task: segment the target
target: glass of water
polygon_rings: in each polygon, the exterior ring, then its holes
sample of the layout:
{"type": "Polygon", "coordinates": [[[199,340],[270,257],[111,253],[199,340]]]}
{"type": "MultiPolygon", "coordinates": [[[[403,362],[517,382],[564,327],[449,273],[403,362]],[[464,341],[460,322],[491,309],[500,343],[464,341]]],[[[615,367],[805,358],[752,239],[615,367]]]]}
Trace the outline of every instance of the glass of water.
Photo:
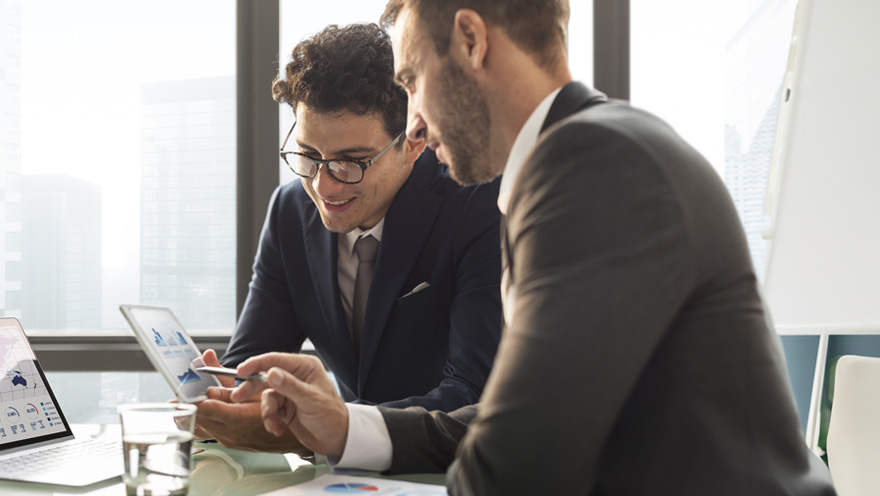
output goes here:
{"type": "Polygon", "coordinates": [[[191,404],[173,403],[139,403],[119,405],[118,410],[122,429],[123,449],[125,471],[123,478],[128,496],[181,496],[187,494],[191,462],[191,451],[197,406],[191,404]]]}

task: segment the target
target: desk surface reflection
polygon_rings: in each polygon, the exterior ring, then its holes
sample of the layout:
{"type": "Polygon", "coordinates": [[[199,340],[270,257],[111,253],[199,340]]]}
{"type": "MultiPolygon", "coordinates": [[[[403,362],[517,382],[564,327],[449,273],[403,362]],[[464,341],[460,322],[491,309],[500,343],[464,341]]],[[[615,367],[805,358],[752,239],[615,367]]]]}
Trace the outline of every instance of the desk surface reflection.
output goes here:
{"type": "MultiPolygon", "coordinates": [[[[294,456],[263,453],[256,453],[227,449],[215,443],[196,443],[193,449],[205,449],[193,457],[193,467],[190,478],[189,496],[253,496],[311,480],[330,471],[326,465],[313,465],[294,456]]],[[[76,495],[101,496],[121,496],[125,494],[125,488],[120,477],[82,488],[76,488],[0,481],[0,493],[4,496],[53,496],[76,495]]],[[[119,425],[81,425],[72,426],[77,437],[119,437],[119,425]]],[[[443,476],[439,474],[415,474],[399,478],[406,481],[439,484],[443,484],[443,476]]]]}

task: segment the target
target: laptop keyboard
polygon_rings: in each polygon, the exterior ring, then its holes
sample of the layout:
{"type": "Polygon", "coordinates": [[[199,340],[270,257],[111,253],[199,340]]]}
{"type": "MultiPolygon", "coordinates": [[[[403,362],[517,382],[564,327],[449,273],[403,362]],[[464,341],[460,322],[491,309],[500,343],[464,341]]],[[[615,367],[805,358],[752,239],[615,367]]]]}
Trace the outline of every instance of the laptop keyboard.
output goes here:
{"type": "Polygon", "coordinates": [[[121,442],[86,439],[73,441],[57,446],[51,446],[41,450],[21,454],[12,458],[1,460],[0,465],[0,477],[7,476],[13,476],[19,478],[79,467],[90,468],[99,467],[109,463],[122,464],[122,449],[121,442]]]}

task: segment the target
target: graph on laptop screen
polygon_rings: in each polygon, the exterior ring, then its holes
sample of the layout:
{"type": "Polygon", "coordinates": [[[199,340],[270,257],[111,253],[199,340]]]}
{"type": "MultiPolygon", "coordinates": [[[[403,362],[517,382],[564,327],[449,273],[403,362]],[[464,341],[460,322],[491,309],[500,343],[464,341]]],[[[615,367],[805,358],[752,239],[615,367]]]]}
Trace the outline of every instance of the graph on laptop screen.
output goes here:
{"type": "Polygon", "coordinates": [[[49,434],[65,432],[66,428],[57,409],[55,403],[46,386],[45,379],[27,342],[19,327],[12,325],[0,325],[0,444],[20,441],[49,434]]]}

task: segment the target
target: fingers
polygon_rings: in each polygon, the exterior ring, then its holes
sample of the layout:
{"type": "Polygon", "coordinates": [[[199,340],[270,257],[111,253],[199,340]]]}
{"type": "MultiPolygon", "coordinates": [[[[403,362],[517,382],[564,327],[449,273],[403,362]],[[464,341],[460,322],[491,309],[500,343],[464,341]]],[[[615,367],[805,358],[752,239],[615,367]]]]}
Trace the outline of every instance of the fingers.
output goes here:
{"type": "Polygon", "coordinates": [[[309,385],[298,377],[278,367],[272,367],[267,373],[267,384],[276,391],[284,396],[293,399],[295,403],[297,398],[304,394],[308,389],[309,385]]]}
{"type": "Polygon", "coordinates": [[[237,387],[230,392],[230,400],[237,403],[243,403],[253,401],[259,401],[258,395],[269,386],[265,383],[256,381],[244,381],[237,387]]]}
{"type": "Polygon", "coordinates": [[[228,403],[209,399],[201,402],[198,405],[197,420],[208,419],[213,419],[225,421],[231,421],[235,419],[238,405],[228,403]]]}
{"type": "Polygon", "coordinates": [[[262,393],[261,412],[264,426],[267,431],[278,437],[282,436],[288,428],[289,421],[293,416],[286,410],[287,399],[272,390],[267,390],[262,393]]]}
{"type": "Polygon", "coordinates": [[[266,354],[253,357],[241,363],[237,369],[240,376],[248,376],[262,371],[266,371],[273,367],[279,367],[299,377],[304,378],[318,369],[323,370],[323,366],[320,361],[316,357],[307,355],[287,353],[268,353],[266,354]]]}
{"type": "Polygon", "coordinates": [[[234,389],[234,387],[225,387],[221,388],[215,387],[209,387],[206,391],[206,395],[208,399],[229,403],[232,402],[231,397],[232,392],[234,389]]]}
{"type": "MultiPolygon", "coordinates": [[[[316,357],[305,355],[285,353],[270,353],[251,358],[240,364],[237,370],[240,377],[250,375],[276,367],[285,371],[303,380],[310,380],[328,381],[323,365],[316,357]]],[[[254,397],[268,387],[268,384],[255,381],[245,381],[233,392],[231,397],[233,401],[238,402],[250,401],[254,397]]]]}
{"type": "MultiPolygon", "coordinates": [[[[215,351],[212,349],[208,349],[203,354],[201,358],[204,365],[207,366],[218,367],[222,366],[220,363],[215,351]]],[[[235,381],[232,377],[219,376],[215,376],[223,387],[234,388],[235,386],[235,381]]]]}
{"type": "MultiPolygon", "coordinates": [[[[314,396],[307,393],[311,387],[292,375],[274,366],[268,373],[268,384],[274,388],[262,392],[261,413],[265,429],[276,436],[281,436],[289,427],[301,400],[307,402],[314,396]]],[[[307,404],[306,408],[314,408],[315,404],[307,404]]]]}
{"type": "Polygon", "coordinates": [[[219,360],[216,353],[213,349],[208,349],[203,353],[202,358],[203,361],[206,366],[220,366],[219,360]]]}

